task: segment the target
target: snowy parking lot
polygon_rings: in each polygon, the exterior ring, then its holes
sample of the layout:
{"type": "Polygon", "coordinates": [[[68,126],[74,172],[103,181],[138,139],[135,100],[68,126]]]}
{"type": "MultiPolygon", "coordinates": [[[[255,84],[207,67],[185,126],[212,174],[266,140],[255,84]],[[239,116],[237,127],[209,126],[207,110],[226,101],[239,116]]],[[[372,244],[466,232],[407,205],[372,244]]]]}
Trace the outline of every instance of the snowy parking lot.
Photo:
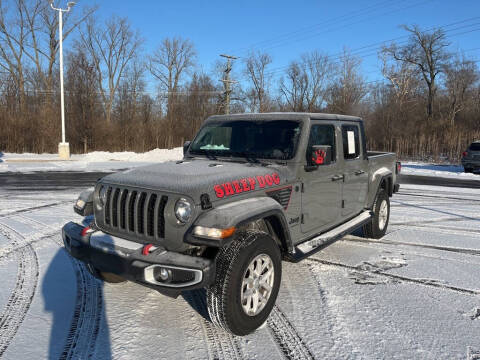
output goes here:
{"type": "Polygon", "coordinates": [[[54,190],[47,188],[42,191],[25,188],[19,191],[12,187],[0,189],[0,337],[0,357],[7,359],[75,358],[116,359],[272,359],[276,358],[299,359],[480,359],[480,189],[412,185],[402,185],[401,191],[393,197],[391,217],[387,235],[380,240],[349,236],[299,264],[283,262],[283,278],[277,305],[263,328],[246,337],[233,337],[215,327],[209,322],[203,292],[190,292],[176,299],[165,297],[154,291],[132,283],[104,284],[92,278],[83,265],[70,257],[62,247],[60,231],[62,225],[71,220],[82,220],[73,212],[72,203],[81,189],[64,187],[54,190]]]}

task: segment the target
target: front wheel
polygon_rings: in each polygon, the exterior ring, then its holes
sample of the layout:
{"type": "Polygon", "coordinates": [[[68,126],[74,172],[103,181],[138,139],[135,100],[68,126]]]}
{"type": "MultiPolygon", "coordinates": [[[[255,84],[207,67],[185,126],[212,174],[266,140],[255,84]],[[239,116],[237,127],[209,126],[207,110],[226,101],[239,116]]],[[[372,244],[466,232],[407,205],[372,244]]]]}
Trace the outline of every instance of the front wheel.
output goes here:
{"type": "Polygon", "coordinates": [[[386,232],[388,225],[390,213],[390,204],[388,195],[384,189],[381,189],[378,194],[374,202],[373,209],[374,215],[370,223],[364,226],[364,233],[366,237],[378,239],[384,236],[386,232]]]}
{"type": "Polygon", "coordinates": [[[280,250],[273,238],[266,233],[259,231],[248,231],[240,233],[231,244],[221,249],[217,257],[217,269],[215,283],[207,289],[207,296],[208,312],[213,323],[231,333],[242,336],[253,332],[266,321],[275,303],[279,291],[281,276],[281,257],[280,250]]]}

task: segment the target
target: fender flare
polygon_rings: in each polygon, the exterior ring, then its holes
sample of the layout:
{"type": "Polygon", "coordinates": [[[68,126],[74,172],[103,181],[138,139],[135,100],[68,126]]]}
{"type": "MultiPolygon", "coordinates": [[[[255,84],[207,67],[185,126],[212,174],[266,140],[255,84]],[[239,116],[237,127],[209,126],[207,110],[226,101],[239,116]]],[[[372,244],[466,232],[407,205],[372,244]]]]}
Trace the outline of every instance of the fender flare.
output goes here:
{"type": "Polygon", "coordinates": [[[184,236],[184,242],[194,245],[204,245],[212,247],[222,247],[233,241],[234,235],[228,238],[219,240],[215,239],[201,238],[193,236],[193,227],[198,226],[226,229],[232,227],[238,227],[253,221],[266,218],[275,220],[277,227],[275,231],[278,236],[284,250],[290,252],[293,250],[293,244],[290,235],[289,229],[282,206],[276,201],[269,197],[257,197],[236,201],[221,205],[202,214],[195,220],[184,236]]]}
{"type": "Polygon", "coordinates": [[[372,185],[372,190],[375,189],[377,190],[369,192],[369,196],[367,206],[368,209],[371,209],[375,200],[379,193],[383,183],[385,182],[386,186],[385,187],[388,195],[390,198],[393,194],[393,175],[391,171],[385,168],[382,168],[373,174],[371,182],[373,186],[372,185]]]}

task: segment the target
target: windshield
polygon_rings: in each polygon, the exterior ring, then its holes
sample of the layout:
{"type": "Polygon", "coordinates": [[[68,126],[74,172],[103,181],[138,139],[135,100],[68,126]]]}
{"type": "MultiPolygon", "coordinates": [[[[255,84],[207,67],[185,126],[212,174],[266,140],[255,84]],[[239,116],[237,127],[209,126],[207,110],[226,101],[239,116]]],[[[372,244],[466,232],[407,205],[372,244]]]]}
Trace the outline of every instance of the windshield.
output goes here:
{"type": "Polygon", "coordinates": [[[256,158],[285,160],[292,159],[295,154],[300,135],[301,123],[296,121],[279,120],[269,121],[248,121],[240,120],[238,121],[230,121],[209,123],[202,128],[191,145],[189,150],[190,154],[221,156],[226,156],[230,157],[234,156],[256,158]]]}

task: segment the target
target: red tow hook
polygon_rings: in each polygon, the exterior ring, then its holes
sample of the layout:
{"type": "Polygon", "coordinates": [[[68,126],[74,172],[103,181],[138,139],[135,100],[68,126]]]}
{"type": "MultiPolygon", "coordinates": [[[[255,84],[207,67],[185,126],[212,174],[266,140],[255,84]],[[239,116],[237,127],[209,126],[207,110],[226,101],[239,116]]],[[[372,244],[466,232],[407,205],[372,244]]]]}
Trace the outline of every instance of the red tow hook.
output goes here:
{"type": "Polygon", "coordinates": [[[150,251],[153,246],[153,244],[147,244],[143,247],[142,251],[142,255],[147,256],[150,252],[150,251]]]}
{"type": "Polygon", "coordinates": [[[88,227],[84,227],[81,232],[81,235],[82,237],[87,235],[89,232],[89,231],[93,230],[89,227],[91,226],[86,226],[88,227]]]}

